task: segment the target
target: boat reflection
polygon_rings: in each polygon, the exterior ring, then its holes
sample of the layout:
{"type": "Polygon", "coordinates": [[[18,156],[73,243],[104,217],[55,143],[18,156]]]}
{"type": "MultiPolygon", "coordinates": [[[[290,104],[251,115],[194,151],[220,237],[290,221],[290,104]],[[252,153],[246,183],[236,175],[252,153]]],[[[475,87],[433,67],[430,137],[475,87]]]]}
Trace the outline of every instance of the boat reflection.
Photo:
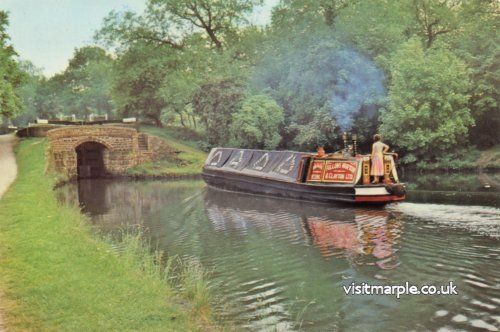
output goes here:
{"type": "Polygon", "coordinates": [[[217,232],[246,233],[252,229],[269,232],[281,232],[288,238],[300,239],[318,248],[321,255],[325,258],[343,256],[347,257],[357,264],[375,264],[384,269],[391,269],[398,265],[396,254],[398,250],[402,224],[402,218],[398,212],[387,210],[383,207],[355,208],[349,205],[320,205],[307,202],[284,200],[208,189],[205,199],[206,214],[217,232]]]}

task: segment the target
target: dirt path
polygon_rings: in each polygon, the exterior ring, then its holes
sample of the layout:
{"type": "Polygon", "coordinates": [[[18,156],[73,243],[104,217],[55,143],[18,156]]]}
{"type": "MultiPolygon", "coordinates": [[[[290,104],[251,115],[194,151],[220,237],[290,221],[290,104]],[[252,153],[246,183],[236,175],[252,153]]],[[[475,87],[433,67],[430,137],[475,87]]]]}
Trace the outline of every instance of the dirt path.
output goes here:
{"type": "Polygon", "coordinates": [[[13,143],[16,139],[14,135],[0,135],[0,198],[1,198],[15,178],[17,173],[17,167],[13,150],[13,143]]]}
{"type": "MultiPolygon", "coordinates": [[[[10,185],[14,180],[16,176],[17,172],[17,167],[13,150],[13,143],[16,139],[14,135],[0,135],[0,199],[7,190],[10,185]]],[[[2,315],[2,300],[0,296],[0,332],[4,332],[6,328],[3,322],[2,315]]]]}

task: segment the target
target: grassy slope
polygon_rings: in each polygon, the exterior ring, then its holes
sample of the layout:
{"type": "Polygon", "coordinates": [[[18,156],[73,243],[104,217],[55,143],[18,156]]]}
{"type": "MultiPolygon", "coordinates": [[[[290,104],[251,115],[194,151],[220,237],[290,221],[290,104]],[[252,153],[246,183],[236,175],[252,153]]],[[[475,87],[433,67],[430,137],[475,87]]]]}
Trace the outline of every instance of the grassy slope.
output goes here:
{"type": "Polygon", "coordinates": [[[487,150],[482,151],[476,163],[479,168],[485,168],[500,169],[500,145],[497,145],[487,150]]]}
{"type": "Polygon", "coordinates": [[[128,170],[128,174],[136,176],[181,177],[198,175],[200,174],[207,155],[206,153],[196,148],[196,142],[188,139],[181,139],[174,137],[175,132],[166,128],[160,128],[144,126],[140,128],[140,131],[165,139],[172,148],[177,151],[177,158],[166,159],[154,162],[142,164],[128,170]]]}
{"type": "Polygon", "coordinates": [[[18,178],[0,202],[0,290],[4,295],[2,305],[7,314],[5,318],[10,330],[72,330],[76,331],[109,330],[188,330],[199,329],[198,321],[175,303],[173,291],[157,274],[149,272],[132,253],[119,256],[111,251],[111,246],[91,235],[85,219],[76,207],[63,207],[58,204],[52,191],[53,180],[44,175],[44,139],[23,140],[17,150],[17,158],[19,169],[18,178]]]}
{"type": "Polygon", "coordinates": [[[458,156],[454,154],[446,155],[439,160],[433,163],[421,162],[416,165],[418,169],[433,171],[451,170],[464,171],[474,171],[479,169],[500,170],[500,145],[497,145],[487,150],[479,150],[475,148],[470,148],[469,150],[463,151],[458,156]]]}

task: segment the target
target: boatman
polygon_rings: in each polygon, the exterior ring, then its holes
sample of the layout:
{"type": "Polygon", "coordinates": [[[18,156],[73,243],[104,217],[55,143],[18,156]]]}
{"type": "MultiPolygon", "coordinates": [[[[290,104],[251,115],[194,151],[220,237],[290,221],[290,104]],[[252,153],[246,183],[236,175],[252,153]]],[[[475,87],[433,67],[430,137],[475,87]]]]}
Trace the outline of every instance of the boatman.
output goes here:
{"type": "Polygon", "coordinates": [[[317,155],[315,155],[319,158],[321,158],[325,157],[325,152],[324,147],[320,146],[321,147],[318,147],[317,151],[317,155]]]}
{"type": "Polygon", "coordinates": [[[373,184],[377,184],[380,180],[380,176],[384,176],[384,153],[387,153],[389,149],[389,146],[381,141],[382,136],[376,133],[373,137],[374,142],[372,146],[371,161],[372,164],[371,169],[371,175],[374,177],[373,184]]]}

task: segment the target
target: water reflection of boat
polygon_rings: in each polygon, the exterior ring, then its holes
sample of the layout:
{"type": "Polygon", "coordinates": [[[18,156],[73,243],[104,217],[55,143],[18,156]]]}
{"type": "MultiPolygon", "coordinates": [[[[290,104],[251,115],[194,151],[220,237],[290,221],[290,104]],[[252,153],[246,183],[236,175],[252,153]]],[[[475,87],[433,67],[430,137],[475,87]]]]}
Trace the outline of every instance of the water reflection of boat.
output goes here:
{"type": "Polygon", "coordinates": [[[379,266],[389,268],[394,266],[394,260],[401,227],[401,221],[397,212],[384,209],[366,209],[340,205],[335,207],[318,205],[301,202],[295,202],[291,205],[289,201],[265,197],[254,197],[250,200],[248,195],[237,193],[222,192],[210,188],[206,194],[205,205],[208,217],[217,231],[246,233],[251,230],[280,233],[289,238],[299,239],[317,247],[324,257],[343,255],[352,256],[368,256],[373,258],[379,266]]]}
{"type": "Polygon", "coordinates": [[[288,151],[272,151],[241,149],[214,148],[210,153],[203,168],[203,178],[210,186],[227,190],[244,192],[295,199],[329,203],[339,201],[353,203],[385,203],[404,200],[406,191],[404,184],[399,182],[395,164],[392,153],[384,155],[384,184],[371,184],[370,179],[370,155],[338,153],[327,155],[315,155],[307,153],[288,151]]]}
{"type": "Polygon", "coordinates": [[[306,220],[305,225],[312,238],[315,245],[319,247],[323,256],[330,256],[332,249],[343,249],[355,253],[363,253],[363,247],[359,235],[359,231],[354,223],[340,222],[333,222],[327,219],[316,217],[308,217],[306,220]]]}

